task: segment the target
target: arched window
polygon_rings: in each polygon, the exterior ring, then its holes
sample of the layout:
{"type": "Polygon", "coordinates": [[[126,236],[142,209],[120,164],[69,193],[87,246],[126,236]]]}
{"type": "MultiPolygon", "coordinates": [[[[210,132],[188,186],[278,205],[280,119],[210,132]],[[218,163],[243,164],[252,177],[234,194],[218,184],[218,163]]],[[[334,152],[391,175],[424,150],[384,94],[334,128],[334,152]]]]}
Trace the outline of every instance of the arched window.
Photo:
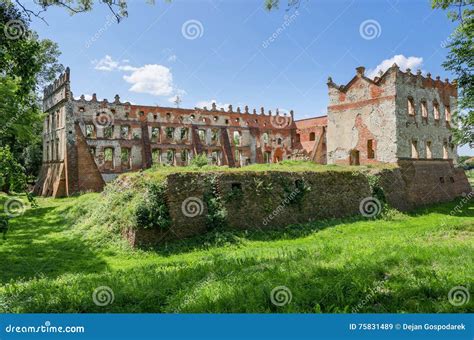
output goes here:
{"type": "Polygon", "coordinates": [[[415,114],[415,106],[414,99],[412,97],[408,97],[407,103],[408,107],[408,114],[414,116],[415,114]]]}
{"type": "Polygon", "coordinates": [[[421,108],[422,118],[425,120],[427,120],[428,116],[428,112],[426,99],[425,101],[424,98],[421,102],[421,108]]]}
{"type": "Polygon", "coordinates": [[[263,136],[263,140],[264,144],[268,144],[269,142],[269,137],[268,133],[264,132],[262,138],[263,136]]]}
{"type": "Polygon", "coordinates": [[[241,142],[241,135],[239,131],[234,131],[233,136],[234,145],[239,146],[240,146],[241,142]]]}
{"type": "Polygon", "coordinates": [[[434,119],[437,120],[441,119],[440,118],[440,114],[438,101],[437,103],[436,101],[434,102],[433,103],[434,119]]]}
{"type": "Polygon", "coordinates": [[[309,136],[309,140],[311,141],[315,141],[315,132],[311,132],[309,136]]]}

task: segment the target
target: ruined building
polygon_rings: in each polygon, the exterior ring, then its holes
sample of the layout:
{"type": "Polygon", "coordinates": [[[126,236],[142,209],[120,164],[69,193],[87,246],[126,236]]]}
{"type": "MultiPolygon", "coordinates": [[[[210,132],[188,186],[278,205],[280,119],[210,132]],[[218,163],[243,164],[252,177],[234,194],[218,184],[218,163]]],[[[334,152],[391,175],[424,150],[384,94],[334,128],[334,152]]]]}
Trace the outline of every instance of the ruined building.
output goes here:
{"type": "Polygon", "coordinates": [[[44,122],[43,147],[43,167],[35,189],[36,194],[56,197],[84,191],[100,191],[108,181],[125,172],[148,168],[154,164],[187,165],[195,155],[205,154],[211,164],[235,167],[256,163],[272,163],[287,159],[304,159],[323,164],[349,164],[396,163],[408,159],[444,160],[450,164],[456,159],[456,150],[452,142],[449,128],[451,108],[455,107],[457,94],[456,85],[420,75],[402,71],[395,65],[373,80],[364,75],[364,67],[359,67],[353,79],[347,85],[339,86],[328,78],[329,103],[327,116],[298,120],[293,120],[293,112],[287,115],[246,108],[217,109],[215,105],[211,108],[188,109],[133,105],[127,102],[123,103],[117,95],[113,101],[98,101],[95,94],[89,102],[82,96],[76,101],[71,93],[69,69],[44,91],[43,106],[47,116],[44,122]]]}

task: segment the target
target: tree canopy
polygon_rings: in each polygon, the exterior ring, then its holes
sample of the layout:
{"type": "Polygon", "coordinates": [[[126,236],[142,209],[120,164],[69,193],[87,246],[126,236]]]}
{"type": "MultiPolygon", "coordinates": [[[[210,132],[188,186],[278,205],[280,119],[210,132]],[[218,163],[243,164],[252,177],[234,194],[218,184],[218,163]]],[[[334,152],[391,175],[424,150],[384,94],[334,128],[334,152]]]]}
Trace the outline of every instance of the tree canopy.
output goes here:
{"type": "Polygon", "coordinates": [[[456,143],[463,145],[468,144],[474,148],[474,76],[473,72],[474,68],[474,44],[473,40],[474,34],[474,0],[433,0],[432,3],[433,8],[439,8],[444,10],[448,10],[448,17],[453,21],[459,24],[449,38],[449,42],[446,46],[449,50],[447,58],[443,65],[444,68],[454,73],[458,84],[459,93],[458,108],[453,116],[454,124],[453,130],[456,143]]]}

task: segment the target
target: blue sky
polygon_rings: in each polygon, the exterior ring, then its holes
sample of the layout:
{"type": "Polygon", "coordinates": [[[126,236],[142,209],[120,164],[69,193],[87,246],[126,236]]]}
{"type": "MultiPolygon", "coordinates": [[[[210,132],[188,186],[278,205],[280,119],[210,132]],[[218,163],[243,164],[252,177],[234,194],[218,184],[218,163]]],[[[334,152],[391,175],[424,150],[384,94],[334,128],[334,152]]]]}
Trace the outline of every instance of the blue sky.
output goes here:
{"type": "MultiPolygon", "coordinates": [[[[146,0],[129,0],[129,17],[116,25],[107,8],[99,5],[90,13],[71,16],[63,9],[50,9],[44,14],[49,26],[36,19],[31,26],[44,38],[49,38],[57,42],[62,52],[61,62],[71,68],[72,88],[74,95],[97,93],[98,98],[112,100],[115,94],[134,103],[149,105],[174,106],[173,99],[178,94],[182,100],[181,107],[209,105],[214,100],[220,105],[248,106],[254,108],[294,110],[297,119],[325,115],[327,103],[327,77],[331,76],[336,83],[346,83],[351,79],[357,66],[365,66],[369,73],[385,60],[395,58],[400,64],[447,78],[454,78],[440,66],[446,55],[443,45],[454,27],[444,12],[431,10],[429,0],[303,0],[300,8],[287,11],[285,4],[278,10],[270,12],[263,10],[263,0],[174,0],[170,3],[159,0],[153,5],[146,4],[146,0]]],[[[467,148],[463,148],[460,154],[473,153],[467,148]]]]}

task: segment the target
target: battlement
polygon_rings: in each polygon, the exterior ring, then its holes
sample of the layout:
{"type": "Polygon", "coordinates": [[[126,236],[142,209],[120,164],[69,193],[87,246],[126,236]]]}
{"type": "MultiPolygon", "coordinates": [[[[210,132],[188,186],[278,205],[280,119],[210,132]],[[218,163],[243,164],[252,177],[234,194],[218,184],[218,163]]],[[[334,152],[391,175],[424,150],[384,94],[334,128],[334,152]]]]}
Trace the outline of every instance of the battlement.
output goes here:
{"type": "Polygon", "coordinates": [[[332,77],[328,77],[327,86],[345,93],[358,78],[362,78],[374,85],[379,86],[385,85],[385,80],[389,75],[393,73],[404,82],[423,88],[435,88],[444,91],[449,91],[452,96],[457,96],[457,81],[453,80],[451,83],[447,77],[443,82],[440,78],[440,76],[436,76],[433,80],[430,72],[425,75],[427,76],[422,76],[422,72],[419,68],[415,74],[411,73],[411,69],[407,68],[405,72],[401,71],[398,65],[395,63],[384,72],[380,72],[378,76],[376,76],[372,79],[366,76],[365,75],[365,67],[361,66],[356,68],[356,74],[346,85],[339,85],[333,82],[332,77]]]}
{"type": "Polygon", "coordinates": [[[44,98],[46,98],[52,96],[53,94],[63,87],[70,84],[70,69],[71,68],[67,67],[64,73],[59,76],[53,83],[43,89],[44,98]]]}
{"type": "Polygon", "coordinates": [[[85,100],[85,95],[81,95],[79,99],[74,99],[75,102],[92,103],[110,104],[130,106],[133,109],[147,109],[151,110],[159,108],[160,109],[167,109],[170,111],[181,111],[205,113],[205,112],[212,113],[227,113],[231,114],[254,115],[277,117],[284,117],[289,116],[293,119],[294,115],[294,111],[290,109],[289,114],[286,112],[282,112],[278,109],[273,113],[271,109],[266,112],[265,107],[261,107],[257,114],[257,109],[253,108],[252,113],[247,105],[243,107],[243,110],[238,106],[235,111],[233,105],[228,105],[227,110],[223,108],[217,108],[217,104],[213,103],[211,109],[205,106],[201,108],[199,107],[194,107],[194,109],[168,107],[162,106],[155,106],[131,104],[130,102],[121,102],[119,94],[115,95],[113,102],[106,99],[99,101],[95,92],[90,100],[85,100]]]}

